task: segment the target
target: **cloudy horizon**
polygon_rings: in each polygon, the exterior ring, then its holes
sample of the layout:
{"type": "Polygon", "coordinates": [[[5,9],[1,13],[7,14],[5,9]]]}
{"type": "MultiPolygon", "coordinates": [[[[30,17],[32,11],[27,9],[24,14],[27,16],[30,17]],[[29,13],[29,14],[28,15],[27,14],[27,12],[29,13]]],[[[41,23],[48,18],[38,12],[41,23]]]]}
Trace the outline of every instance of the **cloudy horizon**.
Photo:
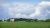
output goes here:
{"type": "Polygon", "coordinates": [[[0,18],[32,18],[45,19],[50,18],[50,1],[48,0],[8,0],[10,1],[6,0],[2,1],[4,0],[0,0],[1,1],[0,4],[0,18]]]}

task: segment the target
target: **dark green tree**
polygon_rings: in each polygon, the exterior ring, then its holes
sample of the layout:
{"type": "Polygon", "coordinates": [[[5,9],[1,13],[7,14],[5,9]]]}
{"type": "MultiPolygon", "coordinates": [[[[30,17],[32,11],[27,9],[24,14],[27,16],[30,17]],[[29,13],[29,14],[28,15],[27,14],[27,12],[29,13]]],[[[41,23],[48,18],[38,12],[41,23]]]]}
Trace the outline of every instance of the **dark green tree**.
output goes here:
{"type": "Polygon", "coordinates": [[[46,19],[46,22],[50,22],[50,19],[46,19]]]}
{"type": "Polygon", "coordinates": [[[38,19],[34,19],[34,20],[36,23],[38,19]]]}
{"type": "Polygon", "coordinates": [[[2,21],[1,19],[0,22],[2,21]]]}
{"type": "Polygon", "coordinates": [[[8,23],[10,20],[11,19],[7,19],[8,23]]]}

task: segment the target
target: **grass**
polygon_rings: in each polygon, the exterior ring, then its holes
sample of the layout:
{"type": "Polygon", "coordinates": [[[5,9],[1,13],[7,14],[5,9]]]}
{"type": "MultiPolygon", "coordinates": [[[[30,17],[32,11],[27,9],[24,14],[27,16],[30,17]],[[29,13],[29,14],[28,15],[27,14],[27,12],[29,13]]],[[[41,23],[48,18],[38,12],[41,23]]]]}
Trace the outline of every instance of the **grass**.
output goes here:
{"type": "Polygon", "coordinates": [[[0,22],[0,28],[50,28],[50,22],[0,22]]]}

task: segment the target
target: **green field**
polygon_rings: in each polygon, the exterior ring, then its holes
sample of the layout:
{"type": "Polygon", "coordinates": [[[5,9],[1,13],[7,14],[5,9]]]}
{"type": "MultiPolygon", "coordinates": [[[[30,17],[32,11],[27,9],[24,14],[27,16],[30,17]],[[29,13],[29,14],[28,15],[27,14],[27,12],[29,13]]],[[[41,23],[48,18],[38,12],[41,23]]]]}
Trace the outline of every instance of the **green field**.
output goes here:
{"type": "Polygon", "coordinates": [[[50,28],[50,22],[0,22],[0,28],[50,28]]]}

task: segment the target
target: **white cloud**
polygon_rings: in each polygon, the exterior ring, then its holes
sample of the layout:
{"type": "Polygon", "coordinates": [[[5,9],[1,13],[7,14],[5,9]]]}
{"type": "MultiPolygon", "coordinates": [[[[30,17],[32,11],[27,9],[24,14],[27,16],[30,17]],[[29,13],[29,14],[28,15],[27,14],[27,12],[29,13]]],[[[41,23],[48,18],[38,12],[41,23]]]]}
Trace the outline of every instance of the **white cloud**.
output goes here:
{"type": "Polygon", "coordinates": [[[9,14],[15,16],[15,15],[23,17],[28,17],[26,16],[32,13],[34,13],[35,9],[34,10],[34,5],[28,4],[16,4],[16,6],[13,5],[13,6],[9,8],[9,14]],[[17,15],[20,14],[22,15],[17,15]]]}
{"type": "Polygon", "coordinates": [[[13,7],[10,9],[12,14],[13,13],[15,17],[15,15],[20,16],[16,14],[20,13],[21,15],[20,15],[21,17],[25,17],[26,16],[27,17],[28,16],[28,17],[31,17],[34,16],[35,17],[35,16],[39,16],[40,15],[40,10],[38,8],[34,7],[34,5],[31,5],[31,4],[23,4],[22,5],[20,4],[17,6],[16,7],[13,7]],[[23,13],[25,16],[23,16],[23,13]],[[28,15],[26,16],[26,15],[28,15]],[[36,9],[35,8],[36,8],[36,9]]]}
{"type": "Polygon", "coordinates": [[[14,17],[16,17],[19,18],[17,17],[22,18],[20,17],[25,18],[46,18],[47,15],[50,11],[49,10],[50,8],[48,9],[46,8],[50,7],[50,3],[50,2],[46,1],[43,1],[39,3],[35,6],[32,4],[22,3],[18,3],[8,4],[4,4],[4,8],[7,8],[8,10],[8,12],[9,16],[14,17]]]}
{"type": "Polygon", "coordinates": [[[50,12],[50,2],[46,1],[43,1],[37,5],[40,7],[41,7],[41,13],[42,11],[41,15],[42,13],[42,18],[46,18],[46,15],[47,17],[49,10],[50,12]]]}
{"type": "Polygon", "coordinates": [[[41,1],[43,2],[38,3],[36,7],[35,6],[36,12],[31,14],[30,16],[34,18],[34,17],[37,18],[47,18],[45,17],[49,14],[47,13],[50,13],[50,2],[46,1],[41,1]]]}

